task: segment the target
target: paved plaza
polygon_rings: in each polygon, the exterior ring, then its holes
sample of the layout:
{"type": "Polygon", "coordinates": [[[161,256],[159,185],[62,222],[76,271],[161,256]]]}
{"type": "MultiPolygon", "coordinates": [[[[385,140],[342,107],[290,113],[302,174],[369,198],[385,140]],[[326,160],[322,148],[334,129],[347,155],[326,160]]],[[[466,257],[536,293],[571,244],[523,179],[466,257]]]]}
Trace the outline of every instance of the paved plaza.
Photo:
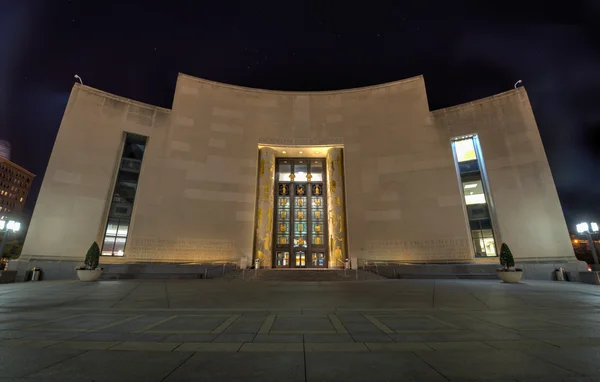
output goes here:
{"type": "Polygon", "coordinates": [[[346,282],[247,282],[235,280],[149,281],[128,280],[85,283],[74,281],[47,281],[0,285],[0,381],[402,381],[464,381],[480,379],[498,381],[600,381],[600,290],[596,286],[573,283],[527,281],[517,285],[503,284],[494,280],[393,280],[346,282]]]}

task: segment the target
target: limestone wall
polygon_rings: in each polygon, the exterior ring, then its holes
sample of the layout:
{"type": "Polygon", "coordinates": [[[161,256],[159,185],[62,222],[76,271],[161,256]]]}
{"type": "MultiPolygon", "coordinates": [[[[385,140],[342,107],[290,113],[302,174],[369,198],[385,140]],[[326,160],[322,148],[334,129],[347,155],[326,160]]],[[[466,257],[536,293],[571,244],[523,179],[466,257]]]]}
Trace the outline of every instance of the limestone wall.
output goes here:
{"type": "MultiPolygon", "coordinates": [[[[110,200],[123,145],[124,131],[152,137],[151,145],[164,144],[170,118],[170,111],[101,92],[86,86],[75,84],[65,111],[44,178],[22,253],[21,258],[83,259],[88,248],[95,239],[101,244],[110,200]]],[[[147,173],[151,173],[158,157],[145,160],[142,177],[147,173]]]]}
{"type": "Polygon", "coordinates": [[[517,89],[478,101],[446,109],[433,112],[436,123],[448,137],[453,137],[474,133],[478,134],[487,171],[492,199],[497,220],[495,229],[496,241],[508,243],[516,259],[524,260],[528,258],[561,257],[574,258],[572,246],[556,189],[526,90],[522,87],[517,89]]]}
{"type": "Polygon", "coordinates": [[[521,89],[476,103],[429,113],[424,81],[422,77],[362,89],[313,93],[280,92],[241,88],[179,75],[172,111],[147,106],[78,85],[74,87],[53,151],[23,253],[24,257],[81,258],[92,240],[101,241],[125,130],[149,136],[124,259],[103,259],[103,261],[206,261],[252,257],[255,246],[259,144],[270,145],[277,155],[278,145],[334,145],[343,150],[345,210],[348,243],[345,256],[375,259],[468,261],[473,257],[450,142],[453,136],[479,133],[488,170],[502,238],[510,243],[516,256],[565,256],[569,241],[558,200],[525,90],[521,89]],[[542,246],[531,249],[540,239],[546,240],[542,246]]]}

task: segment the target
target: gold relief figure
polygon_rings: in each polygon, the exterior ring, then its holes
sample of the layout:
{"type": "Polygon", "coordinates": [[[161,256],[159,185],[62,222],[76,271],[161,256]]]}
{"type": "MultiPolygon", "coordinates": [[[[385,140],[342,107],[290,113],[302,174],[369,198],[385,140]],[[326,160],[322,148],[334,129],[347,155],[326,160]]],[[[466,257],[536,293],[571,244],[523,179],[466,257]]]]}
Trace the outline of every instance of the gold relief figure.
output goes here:
{"type": "Polygon", "coordinates": [[[321,225],[315,225],[315,231],[317,232],[321,232],[321,225]]]}
{"type": "Polygon", "coordinates": [[[304,213],[302,211],[298,211],[297,216],[298,219],[304,219],[304,213]]]}
{"type": "Polygon", "coordinates": [[[332,159],[330,162],[330,170],[332,174],[332,177],[335,170],[334,166],[334,162],[332,159]]]}
{"type": "Polygon", "coordinates": [[[340,234],[343,233],[343,216],[341,215],[338,216],[339,226],[339,232],[340,234]]]}
{"type": "Polygon", "coordinates": [[[304,195],[305,192],[303,187],[298,187],[297,192],[298,195],[304,195]]]}
{"type": "Polygon", "coordinates": [[[303,199],[298,199],[298,204],[299,206],[303,206],[303,199]]]}
{"type": "Polygon", "coordinates": [[[295,173],[294,175],[293,173],[289,175],[290,180],[293,182],[295,178],[295,173]]]}
{"type": "Polygon", "coordinates": [[[286,241],[286,237],[282,236],[279,239],[279,244],[283,245],[287,244],[286,241]]]}
{"type": "Polygon", "coordinates": [[[280,226],[279,227],[281,232],[285,232],[286,230],[286,225],[284,224],[280,224],[280,226]]]}
{"type": "Polygon", "coordinates": [[[268,223],[269,227],[272,227],[273,221],[273,206],[271,205],[268,210],[268,223]]]}
{"type": "Polygon", "coordinates": [[[314,202],[316,206],[320,206],[321,204],[321,200],[316,198],[315,197],[314,202]]]}
{"type": "Polygon", "coordinates": [[[338,196],[336,196],[335,201],[336,205],[341,206],[342,202],[341,204],[341,198],[338,196]]]}
{"type": "Polygon", "coordinates": [[[330,182],[330,193],[332,194],[336,191],[336,187],[337,185],[335,180],[333,179],[331,179],[330,182]]]}
{"type": "Polygon", "coordinates": [[[283,195],[287,195],[287,188],[285,184],[283,185],[282,186],[282,193],[283,195]]]}
{"type": "Polygon", "coordinates": [[[320,245],[321,243],[321,238],[319,237],[315,237],[315,243],[316,245],[320,245]]]}
{"type": "Polygon", "coordinates": [[[315,213],[315,217],[316,219],[320,219],[321,217],[321,213],[320,211],[316,211],[315,213]]]}
{"type": "Polygon", "coordinates": [[[286,199],[281,199],[280,201],[280,205],[285,206],[287,205],[288,200],[286,199]]]}
{"type": "Polygon", "coordinates": [[[259,162],[259,173],[260,175],[264,175],[265,162],[264,158],[261,158],[259,162]]]}
{"type": "Polygon", "coordinates": [[[258,208],[257,211],[257,227],[260,227],[262,223],[262,216],[263,212],[261,208],[258,208]]]}
{"type": "MultiPolygon", "coordinates": [[[[339,246],[334,249],[333,254],[334,259],[338,260],[342,260],[342,251],[340,247],[339,246]]],[[[337,262],[335,263],[340,263],[338,262],[337,262]]]]}
{"type": "Polygon", "coordinates": [[[315,193],[316,195],[320,195],[320,193],[321,191],[319,186],[317,185],[315,188],[315,193]]]}
{"type": "Polygon", "coordinates": [[[256,252],[255,258],[261,260],[261,264],[266,258],[266,257],[262,251],[258,250],[256,252]]]}
{"type": "Polygon", "coordinates": [[[263,186],[264,199],[269,199],[270,191],[270,187],[269,183],[265,183],[263,186]]]}
{"type": "Polygon", "coordinates": [[[304,245],[305,242],[303,238],[302,239],[301,237],[297,239],[298,246],[299,245],[301,246],[304,245]]]}
{"type": "Polygon", "coordinates": [[[265,256],[268,254],[270,254],[271,242],[271,233],[269,232],[265,234],[263,241],[263,249],[265,256]]]}
{"type": "Polygon", "coordinates": [[[310,182],[312,178],[312,174],[308,173],[310,174],[307,174],[307,180],[310,182]]]}
{"type": "Polygon", "coordinates": [[[298,224],[298,229],[299,231],[303,231],[303,224],[298,224]]]}

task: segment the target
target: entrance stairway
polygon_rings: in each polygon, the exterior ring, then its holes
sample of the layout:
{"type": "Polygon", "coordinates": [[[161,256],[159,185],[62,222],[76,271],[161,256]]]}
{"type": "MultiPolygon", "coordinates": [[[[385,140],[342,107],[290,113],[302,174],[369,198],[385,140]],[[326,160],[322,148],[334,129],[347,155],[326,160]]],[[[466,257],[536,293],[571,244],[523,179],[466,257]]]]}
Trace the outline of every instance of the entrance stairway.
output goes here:
{"type": "Polygon", "coordinates": [[[251,268],[246,270],[237,270],[227,273],[218,279],[269,282],[294,282],[327,281],[353,281],[376,280],[384,280],[387,278],[368,271],[360,270],[347,270],[347,271],[336,269],[323,269],[319,270],[303,269],[298,270],[292,269],[261,269],[256,272],[251,268]]]}

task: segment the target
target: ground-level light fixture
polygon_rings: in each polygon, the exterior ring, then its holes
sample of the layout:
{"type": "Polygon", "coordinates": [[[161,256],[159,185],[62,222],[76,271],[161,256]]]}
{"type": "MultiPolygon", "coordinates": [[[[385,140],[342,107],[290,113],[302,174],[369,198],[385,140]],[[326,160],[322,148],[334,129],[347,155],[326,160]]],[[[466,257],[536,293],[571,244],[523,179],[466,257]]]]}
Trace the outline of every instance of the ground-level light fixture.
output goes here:
{"type": "Polygon", "coordinates": [[[21,223],[14,220],[0,220],[0,232],[4,232],[2,243],[0,247],[0,257],[3,255],[5,247],[7,241],[7,237],[9,233],[14,233],[19,231],[20,229],[21,223]]]}
{"type": "Polygon", "coordinates": [[[588,239],[588,244],[591,250],[594,264],[599,264],[597,253],[591,233],[595,233],[599,231],[598,223],[592,222],[588,224],[587,222],[583,222],[576,225],[576,229],[579,234],[586,234],[588,239]]]}

